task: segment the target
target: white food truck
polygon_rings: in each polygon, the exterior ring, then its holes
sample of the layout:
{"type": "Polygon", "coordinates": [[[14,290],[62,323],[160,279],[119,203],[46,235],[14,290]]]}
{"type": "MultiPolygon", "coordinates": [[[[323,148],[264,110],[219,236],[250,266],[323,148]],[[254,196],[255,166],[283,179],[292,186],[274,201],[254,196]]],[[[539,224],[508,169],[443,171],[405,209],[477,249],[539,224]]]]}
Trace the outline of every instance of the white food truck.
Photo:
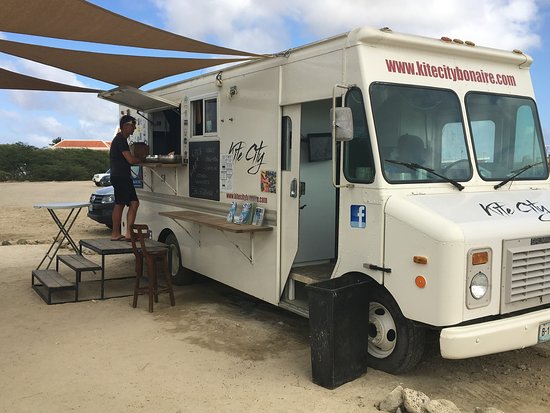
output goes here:
{"type": "Polygon", "coordinates": [[[121,104],[121,112],[139,113],[140,133],[150,146],[137,222],[148,223],[154,238],[172,245],[173,276],[183,278],[192,270],[273,304],[308,317],[307,284],[351,274],[360,275],[370,282],[369,366],[394,373],[409,370],[421,359],[427,330],[438,332],[441,353],[444,358],[466,358],[527,347],[550,340],[550,185],[545,149],[529,71],[532,59],[520,51],[488,49],[460,39],[436,39],[400,34],[387,29],[360,28],[350,32],[263,59],[251,61],[146,92],[122,86],[99,96],[121,104]],[[237,218],[244,203],[252,203],[252,211],[264,218],[260,225],[226,223],[232,202],[237,202],[237,218]]]}

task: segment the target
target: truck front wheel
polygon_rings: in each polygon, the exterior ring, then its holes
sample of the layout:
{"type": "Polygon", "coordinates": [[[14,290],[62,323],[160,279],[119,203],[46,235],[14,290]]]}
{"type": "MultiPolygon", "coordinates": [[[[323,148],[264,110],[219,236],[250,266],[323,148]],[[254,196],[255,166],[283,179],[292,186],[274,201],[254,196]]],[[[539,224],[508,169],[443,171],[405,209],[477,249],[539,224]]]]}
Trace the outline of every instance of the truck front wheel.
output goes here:
{"type": "Polygon", "coordinates": [[[368,364],[373,368],[395,374],[408,371],[415,367],[422,357],[425,341],[425,329],[416,325],[404,317],[392,296],[382,287],[378,287],[371,299],[369,311],[369,327],[368,364]]]}
{"type": "Polygon", "coordinates": [[[169,262],[169,269],[170,269],[173,282],[176,285],[185,285],[192,284],[194,280],[193,273],[182,266],[181,252],[176,236],[170,232],[166,237],[164,241],[165,244],[168,244],[171,258],[169,262]]]}

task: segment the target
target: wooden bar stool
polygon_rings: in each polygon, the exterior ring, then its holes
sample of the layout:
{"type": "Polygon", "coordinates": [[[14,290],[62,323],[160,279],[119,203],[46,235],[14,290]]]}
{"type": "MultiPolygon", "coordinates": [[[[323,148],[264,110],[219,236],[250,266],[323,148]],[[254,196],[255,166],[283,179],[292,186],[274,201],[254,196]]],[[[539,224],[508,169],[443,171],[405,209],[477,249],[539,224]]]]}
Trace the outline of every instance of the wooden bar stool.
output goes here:
{"type": "Polygon", "coordinates": [[[133,308],[137,307],[138,294],[148,294],[149,298],[149,312],[153,312],[153,300],[158,303],[158,294],[168,292],[170,297],[171,306],[175,306],[175,300],[168,265],[168,248],[161,247],[147,248],[144,241],[148,238],[149,232],[148,226],[144,224],[134,224],[131,228],[131,239],[132,247],[136,260],[135,264],[136,278],[133,300],[133,308]],[[160,290],[158,287],[157,260],[162,262],[166,282],[166,286],[160,290]],[[146,287],[140,286],[140,281],[143,276],[143,266],[144,260],[147,266],[148,283],[146,287]]]}

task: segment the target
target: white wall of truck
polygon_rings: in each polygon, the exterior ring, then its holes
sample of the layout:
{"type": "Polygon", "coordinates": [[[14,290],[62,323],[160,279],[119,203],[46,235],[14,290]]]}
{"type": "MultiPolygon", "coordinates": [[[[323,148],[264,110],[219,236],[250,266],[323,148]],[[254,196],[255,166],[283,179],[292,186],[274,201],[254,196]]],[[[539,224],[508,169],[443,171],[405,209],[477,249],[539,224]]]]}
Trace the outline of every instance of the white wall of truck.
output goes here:
{"type": "MultiPolygon", "coordinates": [[[[141,204],[137,221],[149,224],[155,238],[165,239],[169,231],[177,238],[184,266],[275,305],[292,308],[292,300],[301,314],[307,314],[307,303],[300,303],[300,291],[294,296],[297,280],[292,274],[296,268],[333,263],[324,279],[360,272],[373,282],[373,302],[384,296],[381,308],[390,309],[391,317],[380,317],[373,325],[379,335],[393,329],[397,337],[381,339],[389,349],[371,352],[371,365],[392,372],[412,368],[421,355],[407,356],[421,340],[413,338],[426,328],[441,330],[441,349],[444,357],[463,358],[537,344],[538,327],[550,321],[550,275],[541,274],[539,301],[519,308],[503,303],[509,293],[503,268],[519,240],[550,236],[550,195],[546,165],[542,179],[521,179],[499,189],[475,165],[476,156],[471,129],[465,125],[466,157],[473,165],[471,175],[460,181],[466,188],[462,191],[444,181],[435,179],[395,184],[386,174],[375,110],[369,94],[373,85],[402,85],[451,92],[457,97],[464,126],[474,114],[468,112],[466,98],[471,91],[499,96],[518,96],[535,100],[529,73],[531,58],[519,52],[493,50],[450,39],[431,39],[366,28],[362,28],[279,55],[235,66],[150,91],[153,95],[180,105],[182,165],[144,167],[145,188],[138,193],[141,204]],[[373,160],[372,181],[365,182],[349,179],[345,172],[344,142],[340,144],[337,178],[341,185],[337,191],[331,183],[333,161],[307,162],[308,136],[330,132],[332,99],[336,84],[353,86],[362,92],[373,160]],[[232,155],[232,177],[229,190],[220,190],[219,200],[190,197],[190,164],[185,164],[192,142],[219,141],[219,156],[232,155]],[[233,200],[251,200],[266,208],[266,224],[274,230],[260,233],[234,233],[158,215],[160,211],[191,210],[224,218],[233,200]],[[470,306],[471,254],[478,250],[489,251],[489,295],[470,306]],[[193,137],[193,100],[215,98],[217,103],[217,132],[193,137]],[[351,206],[364,206],[365,220],[363,227],[352,226],[351,206]],[[272,192],[265,192],[260,180],[264,171],[277,177],[272,192]],[[305,182],[305,195],[290,196],[292,180],[305,182]],[[285,140],[283,121],[291,119],[292,138],[285,140]],[[283,145],[290,145],[290,160],[283,166],[283,145]],[[419,276],[425,280],[422,287],[416,282],[419,276]]],[[[550,252],[543,252],[541,259],[550,261],[550,252]]],[[[542,143],[541,130],[533,132],[542,143]]],[[[336,89],[339,98],[346,89],[336,89]]],[[[550,248],[550,241],[538,241],[550,248]]]]}

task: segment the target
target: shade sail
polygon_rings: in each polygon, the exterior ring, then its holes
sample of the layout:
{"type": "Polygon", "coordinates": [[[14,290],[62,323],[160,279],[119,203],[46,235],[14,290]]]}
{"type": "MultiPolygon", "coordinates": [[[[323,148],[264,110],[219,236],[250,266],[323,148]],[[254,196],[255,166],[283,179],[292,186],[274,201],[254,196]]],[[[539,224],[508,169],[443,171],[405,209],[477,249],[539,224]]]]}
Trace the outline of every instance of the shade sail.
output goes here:
{"type": "Polygon", "coordinates": [[[26,34],[72,40],[111,44],[157,49],[183,51],[202,53],[248,56],[258,56],[255,54],[218,46],[206,43],[172,33],[135,21],[102,8],[84,0],[0,0],[0,31],[26,34]]]}
{"type": "Polygon", "coordinates": [[[119,86],[132,86],[138,88],[143,85],[166,77],[208,67],[239,61],[248,60],[247,58],[200,59],[188,58],[176,58],[120,55],[70,50],[9,41],[0,39],[0,51],[9,54],[31,60],[119,86]]]}
{"type": "Polygon", "coordinates": [[[74,92],[81,92],[98,93],[100,90],[86,88],[59,83],[29,76],[17,73],[1,68],[0,69],[0,89],[36,90],[49,91],[74,92]]]}

